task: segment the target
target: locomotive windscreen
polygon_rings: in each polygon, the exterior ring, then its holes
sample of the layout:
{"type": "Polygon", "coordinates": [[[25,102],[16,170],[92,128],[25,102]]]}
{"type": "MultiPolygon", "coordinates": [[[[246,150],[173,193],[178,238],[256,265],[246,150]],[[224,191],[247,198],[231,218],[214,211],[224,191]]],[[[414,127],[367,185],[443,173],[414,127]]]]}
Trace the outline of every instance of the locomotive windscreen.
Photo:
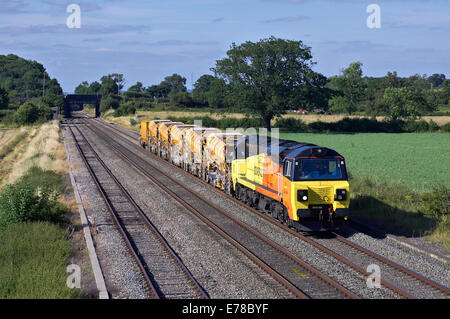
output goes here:
{"type": "Polygon", "coordinates": [[[333,158],[331,159],[305,159],[296,161],[294,167],[294,181],[317,180],[347,180],[347,175],[343,159],[333,158]]]}

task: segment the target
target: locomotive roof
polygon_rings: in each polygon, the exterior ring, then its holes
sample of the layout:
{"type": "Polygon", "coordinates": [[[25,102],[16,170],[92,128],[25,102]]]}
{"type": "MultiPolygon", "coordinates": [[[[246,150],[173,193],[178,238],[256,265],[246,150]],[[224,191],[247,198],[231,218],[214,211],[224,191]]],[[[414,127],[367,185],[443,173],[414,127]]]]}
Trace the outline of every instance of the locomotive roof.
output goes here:
{"type": "Polygon", "coordinates": [[[254,145],[259,144],[260,146],[259,152],[266,152],[272,155],[279,155],[281,159],[287,158],[292,159],[303,157],[342,156],[338,153],[331,149],[309,143],[290,140],[279,139],[268,136],[250,135],[242,139],[237,142],[237,148],[241,143],[245,143],[249,145],[254,145]],[[262,145],[263,149],[260,149],[262,145]]]}
{"type": "Polygon", "coordinates": [[[194,127],[190,130],[196,131],[200,131],[204,132],[211,131],[218,131],[218,129],[217,128],[213,128],[199,127],[194,127]]]}
{"type": "Polygon", "coordinates": [[[181,125],[185,123],[179,122],[162,122],[161,125],[167,125],[165,126],[170,125],[181,125]]]}

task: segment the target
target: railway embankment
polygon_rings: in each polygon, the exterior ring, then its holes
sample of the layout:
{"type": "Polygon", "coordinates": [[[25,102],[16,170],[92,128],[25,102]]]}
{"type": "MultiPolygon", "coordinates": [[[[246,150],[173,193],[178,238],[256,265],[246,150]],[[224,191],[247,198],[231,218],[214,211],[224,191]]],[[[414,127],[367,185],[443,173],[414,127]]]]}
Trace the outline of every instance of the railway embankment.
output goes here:
{"type": "Polygon", "coordinates": [[[90,285],[92,273],[83,238],[81,234],[81,224],[69,179],[63,142],[57,121],[23,127],[16,129],[2,130],[0,137],[0,231],[2,240],[0,244],[0,298],[70,298],[91,297],[93,291],[90,285]],[[81,286],[67,284],[69,275],[68,270],[71,265],[80,266],[81,286]]]}

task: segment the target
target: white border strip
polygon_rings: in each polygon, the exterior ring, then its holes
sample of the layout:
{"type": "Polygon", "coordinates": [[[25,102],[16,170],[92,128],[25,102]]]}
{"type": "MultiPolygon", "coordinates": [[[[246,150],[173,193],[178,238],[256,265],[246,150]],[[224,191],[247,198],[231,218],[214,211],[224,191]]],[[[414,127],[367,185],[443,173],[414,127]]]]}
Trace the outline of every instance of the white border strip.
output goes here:
{"type": "Polygon", "coordinates": [[[88,250],[93,271],[98,291],[99,291],[99,299],[109,299],[109,297],[103,275],[93,243],[92,236],[90,231],[89,224],[85,211],[82,205],[81,198],[78,191],[77,185],[75,181],[74,177],[70,168],[70,157],[65,139],[64,140],[64,144],[67,156],[67,160],[68,170],[73,188],[78,207],[81,219],[84,232],[85,239],[88,250]]]}

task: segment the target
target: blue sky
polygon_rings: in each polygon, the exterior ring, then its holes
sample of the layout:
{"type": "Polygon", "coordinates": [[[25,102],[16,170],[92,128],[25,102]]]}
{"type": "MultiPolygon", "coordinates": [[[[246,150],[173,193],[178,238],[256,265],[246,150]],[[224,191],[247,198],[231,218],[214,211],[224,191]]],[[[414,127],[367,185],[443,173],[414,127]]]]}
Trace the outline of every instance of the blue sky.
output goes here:
{"type": "Polygon", "coordinates": [[[446,0],[217,0],[166,0],[162,1],[140,0],[125,1],[115,0],[0,0],[0,54],[14,54],[43,63],[50,75],[58,79],[65,92],[72,92],[77,85],[83,81],[92,82],[109,73],[124,73],[127,88],[140,80],[145,86],[159,83],[164,77],[173,73],[178,73],[186,77],[188,88],[202,74],[209,73],[216,60],[224,57],[232,42],[239,44],[247,40],[254,41],[271,36],[294,40],[301,40],[312,48],[315,70],[328,76],[337,74],[350,63],[356,61],[362,61],[365,76],[383,76],[389,71],[396,71],[402,75],[443,73],[450,78],[450,1],[446,0]],[[378,4],[381,9],[381,29],[369,29],[366,24],[367,16],[366,7],[372,3],[378,4]],[[66,12],[67,5],[77,3],[81,9],[81,29],[70,29],[65,25],[70,13],[66,12]]]}

